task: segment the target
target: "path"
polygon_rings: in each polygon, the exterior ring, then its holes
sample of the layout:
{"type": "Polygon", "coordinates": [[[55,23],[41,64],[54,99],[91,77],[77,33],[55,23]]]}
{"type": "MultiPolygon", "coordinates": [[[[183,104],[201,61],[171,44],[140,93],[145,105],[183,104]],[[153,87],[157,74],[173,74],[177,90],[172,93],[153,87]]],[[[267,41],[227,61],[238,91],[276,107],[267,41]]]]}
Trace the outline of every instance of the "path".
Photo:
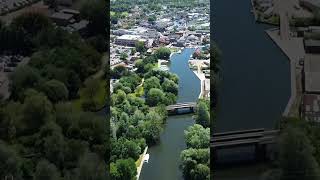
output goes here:
{"type": "Polygon", "coordinates": [[[290,61],[291,85],[291,95],[288,103],[282,115],[286,117],[289,116],[295,116],[297,115],[300,102],[302,95],[301,74],[301,70],[297,65],[299,61],[305,57],[305,53],[303,43],[303,38],[290,37],[290,27],[289,20],[293,13],[293,8],[296,1],[294,0],[275,0],[274,4],[275,8],[275,12],[279,14],[280,18],[280,27],[276,29],[268,30],[266,31],[269,36],[280,48],[286,55],[290,61]]]}
{"type": "Polygon", "coordinates": [[[198,69],[193,71],[197,77],[198,77],[200,81],[200,85],[201,89],[200,90],[199,99],[204,96],[204,88],[205,82],[204,82],[206,78],[205,79],[205,75],[201,70],[201,65],[203,62],[199,60],[198,62],[198,60],[193,62],[194,63],[195,63],[197,67],[197,68],[198,69]]]}
{"type": "Polygon", "coordinates": [[[286,55],[290,61],[291,85],[291,95],[288,103],[283,113],[283,116],[293,116],[291,115],[298,113],[296,112],[292,112],[292,108],[298,105],[299,103],[299,99],[301,99],[301,82],[299,78],[296,77],[301,77],[301,75],[300,71],[297,66],[299,60],[304,58],[305,54],[303,44],[303,38],[299,38],[293,37],[285,40],[280,38],[279,33],[279,29],[272,29],[266,31],[269,36],[280,48],[286,55]]]}
{"type": "Polygon", "coordinates": [[[100,70],[91,76],[93,78],[99,78],[103,76],[104,74],[105,67],[108,61],[107,62],[108,54],[106,53],[104,53],[101,59],[101,65],[100,70]]]}
{"type": "Polygon", "coordinates": [[[148,149],[148,147],[146,147],[142,155],[142,159],[140,163],[139,167],[137,167],[137,177],[136,175],[137,179],[138,180],[139,180],[140,175],[142,168],[142,167],[144,163],[144,159],[148,149]]]}

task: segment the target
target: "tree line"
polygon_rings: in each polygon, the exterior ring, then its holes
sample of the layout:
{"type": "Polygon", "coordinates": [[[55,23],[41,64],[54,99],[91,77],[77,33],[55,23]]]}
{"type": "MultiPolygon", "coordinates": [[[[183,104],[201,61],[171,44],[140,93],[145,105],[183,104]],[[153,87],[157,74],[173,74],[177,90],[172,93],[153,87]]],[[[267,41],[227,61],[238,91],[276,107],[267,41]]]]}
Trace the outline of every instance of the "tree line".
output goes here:
{"type": "Polygon", "coordinates": [[[81,15],[88,17],[90,22],[88,35],[82,37],[76,33],[70,33],[58,27],[54,26],[48,17],[35,12],[26,13],[15,18],[10,25],[1,24],[0,29],[0,54],[21,54],[30,57],[29,63],[18,67],[10,76],[10,90],[11,94],[10,99],[0,102],[0,179],[10,178],[17,179],[54,180],[81,179],[108,179],[108,162],[110,149],[108,140],[109,125],[104,117],[99,116],[95,113],[75,108],[72,101],[79,98],[79,90],[84,88],[88,96],[92,93],[89,87],[91,83],[84,82],[101,68],[101,55],[106,49],[104,40],[99,39],[105,32],[105,27],[101,27],[104,23],[99,22],[99,30],[93,32],[94,23],[100,19],[105,12],[97,11],[91,11],[84,15],[82,10],[81,15]]]}
{"type": "Polygon", "coordinates": [[[210,109],[209,100],[205,100],[201,99],[197,104],[197,107],[195,116],[196,124],[190,127],[184,132],[185,136],[185,141],[188,149],[183,150],[180,155],[181,161],[181,168],[183,173],[184,179],[189,180],[210,180],[210,148],[209,150],[210,144],[210,112],[209,114],[210,109]]]}

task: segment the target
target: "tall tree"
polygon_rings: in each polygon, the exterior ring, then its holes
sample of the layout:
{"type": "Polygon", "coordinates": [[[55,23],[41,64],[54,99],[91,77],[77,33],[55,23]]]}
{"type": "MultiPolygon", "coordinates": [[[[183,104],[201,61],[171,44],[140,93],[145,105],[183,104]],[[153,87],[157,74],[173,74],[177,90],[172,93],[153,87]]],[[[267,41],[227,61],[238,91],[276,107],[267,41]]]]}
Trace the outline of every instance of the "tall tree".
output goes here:
{"type": "Polygon", "coordinates": [[[196,122],[204,127],[209,127],[210,125],[210,115],[208,107],[206,103],[202,101],[200,101],[197,106],[196,117],[196,122]]]}
{"type": "Polygon", "coordinates": [[[312,147],[309,140],[305,134],[300,129],[292,127],[287,127],[281,136],[280,143],[280,168],[282,172],[281,177],[282,180],[299,180],[303,179],[306,180],[316,180],[320,179],[319,166],[313,156],[313,152],[312,147]]]}
{"type": "Polygon", "coordinates": [[[60,174],[58,170],[55,165],[51,163],[46,160],[40,160],[36,167],[36,169],[35,174],[33,179],[36,180],[60,180],[60,174]]]}

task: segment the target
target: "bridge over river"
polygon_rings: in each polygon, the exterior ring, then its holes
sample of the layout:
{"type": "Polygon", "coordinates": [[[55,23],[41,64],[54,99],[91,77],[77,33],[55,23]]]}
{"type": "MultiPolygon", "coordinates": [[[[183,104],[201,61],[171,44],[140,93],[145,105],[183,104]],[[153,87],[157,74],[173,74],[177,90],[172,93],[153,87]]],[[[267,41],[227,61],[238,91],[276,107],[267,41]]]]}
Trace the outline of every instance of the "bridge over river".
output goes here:
{"type": "Polygon", "coordinates": [[[266,131],[263,129],[248,129],[250,130],[228,131],[230,132],[217,133],[213,134],[213,135],[210,140],[210,147],[212,148],[213,156],[215,160],[218,158],[217,152],[222,149],[226,149],[239,147],[246,146],[254,146],[255,148],[255,155],[257,160],[266,158],[266,151],[267,145],[276,143],[276,140],[279,133],[279,130],[270,130],[266,131]]]}
{"type": "Polygon", "coordinates": [[[179,114],[178,111],[182,109],[187,109],[191,110],[187,112],[191,113],[195,112],[196,104],[196,102],[185,102],[183,103],[179,103],[167,106],[166,109],[168,113],[172,115],[173,114],[179,114]]]}

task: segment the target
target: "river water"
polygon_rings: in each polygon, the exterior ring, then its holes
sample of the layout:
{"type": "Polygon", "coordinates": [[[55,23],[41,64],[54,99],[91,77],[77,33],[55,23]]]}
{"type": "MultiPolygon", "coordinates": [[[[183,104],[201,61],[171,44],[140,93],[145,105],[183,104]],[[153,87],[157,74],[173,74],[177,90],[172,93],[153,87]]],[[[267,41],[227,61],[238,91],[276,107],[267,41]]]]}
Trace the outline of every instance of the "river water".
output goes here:
{"type": "MultiPolygon", "coordinates": [[[[179,169],[180,161],[180,154],[182,150],[186,149],[186,146],[184,136],[184,132],[188,127],[193,125],[194,121],[191,114],[185,115],[169,116],[163,132],[161,136],[160,143],[156,145],[149,148],[148,152],[150,155],[149,163],[144,163],[140,176],[139,180],[178,180],[183,179],[181,170],[179,169]]],[[[197,100],[200,92],[200,81],[193,72],[189,69],[188,62],[190,56],[194,51],[194,49],[184,49],[181,54],[173,54],[171,58],[170,68],[170,72],[177,74],[179,77],[179,89],[178,102],[193,102],[197,100]]]]}
{"type": "Polygon", "coordinates": [[[218,115],[214,130],[218,131],[235,130],[255,128],[266,128],[271,129],[275,127],[276,122],[280,117],[288,101],[290,94],[290,75],[289,62],[287,58],[282,52],[271,40],[264,31],[272,26],[269,26],[255,23],[251,11],[251,5],[250,0],[217,0],[214,4],[214,26],[213,35],[222,52],[222,81],[220,86],[218,102],[218,115]]]}
{"type": "MultiPolygon", "coordinates": [[[[266,29],[271,28],[271,26],[255,23],[251,9],[252,9],[250,0],[217,0],[213,2],[211,11],[213,14],[213,27],[212,35],[222,52],[221,66],[222,68],[222,79],[219,88],[219,92],[217,114],[217,118],[214,124],[213,128],[215,132],[220,132],[232,130],[259,128],[273,129],[276,125],[289,99],[290,93],[290,75],[289,62],[287,58],[265,33],[266,29]]],[[[231,180],[235,179],[240,180],[256,180],[265,167],[261,166],[242,168],[229,168],[226,170],[214,170],[215,180],[231,180]]],[[[240,150],[235,150],[218,157],[227,160],[238,160],[242,158],[248,158],[250,154],[236,153],[240,150]]]]}

